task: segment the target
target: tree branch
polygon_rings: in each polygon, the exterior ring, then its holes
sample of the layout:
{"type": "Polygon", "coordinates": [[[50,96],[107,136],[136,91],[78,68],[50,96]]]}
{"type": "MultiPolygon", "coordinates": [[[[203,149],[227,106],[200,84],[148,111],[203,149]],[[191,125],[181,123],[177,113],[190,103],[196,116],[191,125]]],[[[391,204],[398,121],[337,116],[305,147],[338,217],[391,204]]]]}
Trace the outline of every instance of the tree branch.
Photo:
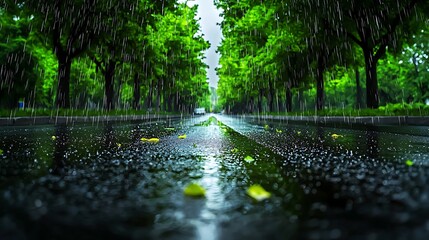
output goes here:
{"type": "Polygon", "coordinates": [[[60,25],[60,21],[59,17],[60,13],[60,1],[56,1],[54,7],[54,19],[52,35],[52,39],[54,47],[54,52],[57,56],[59,54],[61,55],[65,52],[61,43],[60,25]]]}
{"type": "Polygon", "coordinates": [[[351,33],[347,31],[346,33],[349,38],[351,39],[357,44],[361,47],[363,48],[366,46],[364,46],[362,41],[357,38],[356,36],[351,33]]]}
{"type": "Polygon", "coordinates": [[[104,75],[106,72],[105,66],[104,68],[103,66],[103,62],[98,60],[95,55],[91,54],[88,54],[89,58],[96,64],[97,68],[99,68],[104,75]]]}
{"type": "Polygon", "coordinates": [[[378,40],[375,41],[376,45],[380,44],[384,44],[388,41],[390,36],[396,31],[396,29],[403,19],[407,17],[407,15],[415,6],[420,0],[412,0],[408,5],[401,9],[398,13],[392,20],[388,22],[387,28],[387,32],[381,36],[378,40]]]}

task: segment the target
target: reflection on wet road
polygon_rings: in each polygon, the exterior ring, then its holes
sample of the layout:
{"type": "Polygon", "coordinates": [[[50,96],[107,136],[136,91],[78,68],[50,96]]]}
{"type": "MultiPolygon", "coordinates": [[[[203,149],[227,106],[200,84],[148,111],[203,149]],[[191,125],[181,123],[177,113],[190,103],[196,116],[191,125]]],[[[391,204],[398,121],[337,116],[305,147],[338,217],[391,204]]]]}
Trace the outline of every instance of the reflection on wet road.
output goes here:
{"type": "Polygon", "coordinates": [[[129,123],[90,126],[86,125],[6,128],[0,130],[0,186],[0,239],[96,239],[100,238],[131,239],[306,239],[425,239],[429,231],[429,188],[427,184],[429,176],[429,129],[415,128],[397,130],[370,127],[355,129],[291,125],[279,122],[248,122],[238,118],[207,115],[173,122],[129,123]],[[272,197],[258,203],[246,194],[246,189],[253,184],[259,184],[272,193],[272,197]],[[182,189],[191,182],[197,182],[207,190],[204,198],[185,197],[182,189]],[[158,143],[144,141],[140,138],[160,138],[158,143]],[[252,156],[253,162],[244,161],[245,156],[252,156]],[[187,134],[186,139],[178,139],[181,134],[187,134]]]}

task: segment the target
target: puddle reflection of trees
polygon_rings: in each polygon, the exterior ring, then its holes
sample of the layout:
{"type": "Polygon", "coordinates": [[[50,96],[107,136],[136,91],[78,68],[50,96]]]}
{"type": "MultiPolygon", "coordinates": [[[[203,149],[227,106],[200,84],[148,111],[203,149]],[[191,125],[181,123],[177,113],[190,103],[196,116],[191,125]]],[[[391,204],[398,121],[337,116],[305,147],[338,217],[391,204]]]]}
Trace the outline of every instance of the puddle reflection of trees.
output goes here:
{"type": "Polygon", "coordinates": [[[66,162],[68,158],[68,156],[67,152],[70,145],[70,131],[66,124],[60,124],[62,125],[57,125],[55,128],[55,133],[54,138],[55,136],[53,160],[52,173],[56,175],[63,175],[66,162]]]}

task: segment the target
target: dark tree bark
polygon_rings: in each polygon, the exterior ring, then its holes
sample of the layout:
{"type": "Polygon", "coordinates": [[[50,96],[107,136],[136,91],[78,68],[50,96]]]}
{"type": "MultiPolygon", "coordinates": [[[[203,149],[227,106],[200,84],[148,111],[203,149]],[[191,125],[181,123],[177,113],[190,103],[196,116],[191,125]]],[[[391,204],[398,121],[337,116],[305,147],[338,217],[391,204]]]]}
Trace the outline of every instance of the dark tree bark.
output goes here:
{"type": "Polygon", "coordinates": [[[324,106],[324,82],[323,75],[325,68],[323,57],[322,53],[318,58],[317,74],[316,79],[317,90],[316,103],[316,109],[319,110],[323,110],[324,106]]]}
{"type": "Polygon", "coordinates": [[[250,97],[248,104],[248,110],[247,108],[248,113],[253,113],[254,101],[254,97],[250,97]]]}
{"type": "Polygon", "coordinates": [[[156,106],[156,108],[157,112],[161,111],[161,97],[162,85],[163,81],[162,80],[158,80],[157,85],[156,106]]]}
{"type": "Polygon", "coordinates": [[[286,88],[286,110],[287,112],[291,112],[292,110],[292,95],[290,83],[287,83],[286,88]]]}
{"type": "Polygon", "coordinates": [[[379,104],[378,82],[377,77],[377,64],[378,58],[375,57],[372,49],[367,49],[365,48],[363,49],[365,58],[366,76],[366,91],[367,107],[370,108],[374,108],[372,109],[378,108],[379,104]]]}
{"type": "Polygon", "coordinates": [[[269,105],[268,104],[269,109],[268,110],[269,112],[273,112],[274,111],[274,107],[275,91],[272,83],[270,80],[268,95],[267,93],[268,97],[268,101],[269,105]]]}
{"type": "Polygon", "coordinates": [[[305,110],[304,107],[305,107],[304,104],[304,93],[303,89],[300,88],[298,92],[298,97],[299,109],[300,111],[304,111],[305,110]]]}
{"type": "Polygon", "coordinates": [[[152,104],[153,98],[153,83],[151,80],[149,83],[148,93],[145,103],[147,109],[148,109],[152,108],[153,102],[152,104]]]}
{"type": "Polygon", "coordinates": [[[258,101],[258,112],[261,113],[263,112],[263,108],[262,104],[263,98],[263,90],[261,89],[259,90],[258,101]]]}
{"type": "Polygon", "coordinates": [[[114,74],[116,66],[116,63],[113,61],[109,61],[109,62],[106,67],[104,74],[105,80],[105,89],[104,108],[107,110],[113,110],[115,107],[113,99],[114,99],[114,74]]]}
{"type": "Polygon", "coordinates": [[[56,106],[59,108],[70,108],[70,78],[71,66],[72,62],[71,60],[66,54],[62,53],[57,53],[58,63],[59,63],[58,68],[58,83],[56,99],[56,106]]]}
{"type": "Polygon", "coordinates": [[[400,25],[412,14],[413,10],[416,5],[425,2],[420,0],[410,0],[407,5],[403,6],[391,20],[384,22],[382,27],[385,31],[375,40],[370,27],[364,20],[366,12],[352,12],[352,18],[354,16],[358,38],[350,32],[347,32],[347,36],[360,46],[363,52],[365,60],[366,78],[367,107],[375,109],[379,107],[379,98],[377,74],[377,64],[379,59],[386,53],[386,49],[389,43],[395,41],[394,36],[395,32],[400,25]]]}
{"type": "Polygon", "coordinates": [[[358,109],[362,108],[362,89],[360,85],[360,76],[359,69],[357,66],[355,69],[356,91],[356,108],[358,109]]]}
{"type": "Polygon", "coordinates": [[[169,92],[168,97],[165,102],[166,102],[166,108],[168,112],[174,112],[174,101],[175,95],[171,93],[170,94],[169,92]]]}
{"type": "Polygon", "coordinates": [[[56,99],[56,106],[59,108],[70,108],[70,77],[72,60],[84,52],[94,36],[94,32],[86,32],[85,26],[87,26],[90,18],[93,16],[90,10],[94,7],[95,2],[88,2],[88,5],[83,5],[79,12],[83,15],[80,19],[71,24],[67,34],[65,31],[66,27],[60,24],[64,23],[63,18],[61,5],[63,1],[55,1],[54,6],[54,21],[52,27],[52,33],[53,49],[58,61],[58,85],[56,99]],[[64,33],[67,35],[65,44],[63,45],[62,41],[64,33]]]}
{"type": "Polygon", "coordinates": [[[135,73],[134,78],[133,99],[133,107],[135,110],[139,110],[140,108],[140,100],[141,96],[140,91],[140,75],[139,73],[135,73]]]}

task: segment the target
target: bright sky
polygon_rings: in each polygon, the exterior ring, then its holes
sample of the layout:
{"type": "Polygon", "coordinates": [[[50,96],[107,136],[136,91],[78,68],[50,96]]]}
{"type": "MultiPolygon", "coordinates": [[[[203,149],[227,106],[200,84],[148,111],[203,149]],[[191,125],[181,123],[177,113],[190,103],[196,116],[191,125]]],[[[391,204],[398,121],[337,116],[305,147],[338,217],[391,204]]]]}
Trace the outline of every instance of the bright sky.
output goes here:
{"type": "MultiPolygon", "coordinates": [[[[211,46],[205,53],[206,59],[204,59],[205,63],[209,65],[208,74],[208,78],[210,82],[210,86],[217,87],[218,77],[216,74],[215,68],[218,66],[219,58],[219,54],[215,52],[218,46],[219,46],[221,41],[222,35],[220,27],[217,23],[220,23],[223,19],[219,16],[220,12],[214,5],[214,0],[188,0],[187,2],[188,6],[198,5],[198,10],[197,19],[201,19],[199,21],[205,40],[210,42],[211,46]]],[[[179,0],[179,2],[186,2],[186,0],[179,0]]]]}

